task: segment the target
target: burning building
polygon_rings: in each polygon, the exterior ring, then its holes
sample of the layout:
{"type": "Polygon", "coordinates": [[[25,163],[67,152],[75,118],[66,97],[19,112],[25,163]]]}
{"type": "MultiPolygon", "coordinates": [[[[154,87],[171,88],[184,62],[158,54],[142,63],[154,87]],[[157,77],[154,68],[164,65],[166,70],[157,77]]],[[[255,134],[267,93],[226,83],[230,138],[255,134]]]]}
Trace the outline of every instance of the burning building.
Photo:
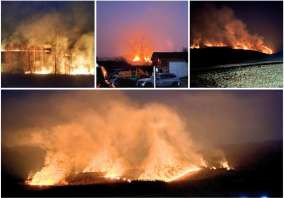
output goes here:
{"type": "Polygon", "coordinates": [[[94,68],[93,63],[94,45],[93,8],[93,3],[79,2],[26,2],[2,2],[2,19],[3,23],[2,28],[1,65],[1,71],[7,73],[38,74],[64,74],[68,75],[85,74],[94,74],[94,68]]]}

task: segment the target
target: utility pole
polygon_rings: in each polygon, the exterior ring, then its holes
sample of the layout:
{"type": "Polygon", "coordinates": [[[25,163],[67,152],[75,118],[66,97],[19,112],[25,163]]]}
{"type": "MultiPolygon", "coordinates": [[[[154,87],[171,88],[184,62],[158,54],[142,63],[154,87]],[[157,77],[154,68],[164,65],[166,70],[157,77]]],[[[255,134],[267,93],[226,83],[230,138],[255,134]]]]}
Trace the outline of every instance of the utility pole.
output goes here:
{"type": "Polygon", "coordinates": [[[54,56],[55,60],[53,61],[55,61],[54,66],[54,73],[56,76],[57,70],[57,31],[55,34],[55,45],[54,49],[55,47],[54,52],[54,56]]]}
{"type": "Polygon", "coordinates": [[[154,88],[156,88],[156,66],[154,64],[153,68],[154,82],[154,88]]]}

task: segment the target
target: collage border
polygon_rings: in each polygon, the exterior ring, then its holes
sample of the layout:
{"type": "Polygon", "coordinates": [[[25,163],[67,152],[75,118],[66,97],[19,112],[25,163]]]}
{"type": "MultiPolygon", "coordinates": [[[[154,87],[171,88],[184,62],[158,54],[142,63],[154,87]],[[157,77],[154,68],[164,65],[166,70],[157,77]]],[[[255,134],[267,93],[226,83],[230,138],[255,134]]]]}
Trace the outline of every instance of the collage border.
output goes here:
{"type": "MultiPolygon", "coordinates": [[[[159,90],[165,91],[172,90],[179,91],[179,90],[183,91],[185,90],[189,92],[194,91],[217,91],[246,90],[281,90],[282,94],[282,101],[283,99],[283,86],[280,88],[233,88],[235,87],[229,88],[194,88],[190,87],[190,28],[190,1],[205,1],[203,0],[80,0],[79,1],[94,2],[94,61],[94,68],[95,66],[94,74],[95,78],[94,79],[94,87],[82,87],[78,88],[64,87],[31,87],[27,88],[19,87],[20,88],[14,87],[2,87],[1,74],[0,77],[0,93],[1,91],[0,104],[2,108],[2,91],[15,90],[23,91],[24,90],[43,90],[41,91],[50,90],[61,90],[67,91],[78,90],[85,91],[83,90],[98,91],[115,91],[124,90],[129,91],[127,90],[144,91],[161,91],[159,90]],[[96,50],[97,38],[97,19],[96,15],[97,13],[97,9],[96,2],[102,2],[105,1],[143,1],[147,2],[152,1],[162,1],[160,2],[169,1],[178,1],[187,2],[188,8],[188,88],[98,88],[96,85],[96,56],[97,48],[96,50]]],[[[24,1],[57,1],[55,0],[21,0],[24,1]]],[[[284,118],[283,116],[284,112],[282,107],[282,128],[283,128],[284,118]]],[[[3,1],[1,0],[0,7],[0,20],[1,22],[1,17],[2,3],[3,1]]],[[[282,2],[282,6],[284,9],[284,2],[281,0],[274,0],[272,1],[282,2]]],[[[282,74],[282,80],[284,86],[284,71],[282,74]]],[[[268,0],[250,0],[253,1],[270,1],[268,0]]],[[[0,124],[1,133],[2,135],[2,121],[0,124]]],[[[78,1],[78,0],[61,0],[64,1],[78,1]]],[[[231,1],[246,1],[244,0],[228,0],[231,1]]],[[[0,120],[2,120],[2,112],[0,115],[0,120]]],[[[22,1],[20,0],[8,0],[11,1],[22,1]]],[[[0,26],[0,36],[1,34],[1,30],[2,26],[0,26]]],[[[282,177],[283,179],[284,173],[282,170],[282,177]]],[[[282,151],[283,159],[284,159],[283,149],[282,151]]],[[[214,2],[214,0],[206,0],[210,1],[214,2]]],[[[0,38],[0,46],[2,40],[0,38]]],[[[282,50],[283,48],[283,42],[282,44],[282,50]]],[[[0,57],[0,63],[1,61],[1,55],[0,57]]],[[[283,130],[282,132],[282,138],[283,136],[283,130]]],[[[284,102],[283,101],[282,106],[283,106],[284,102]]],[[[3,186],[1,184],[0,188],[3,186]]],[[[283,137],[282,142],[283,144],[283,137]]],[[[1,159],[1,152],[0,157],[1,159]]],[[[284,195],[284,188],[283,193],[284,195]]],[[[221,1],[217,0],[215,1],[221,1]]],[[[283,26],[282,29],[283,32],[283,26]]]]}
{"type": "MultiPolygon", "coordinates": [[[[15,1],[29,2],[32,1],[47,1],[54,2],[59,1],[70,2],[74,1],[87,2],[94,2],[94,60],[94,68],[95,66],[94,73],[94,87],[78,87],[74,88],[70,87],[15,87],[2,87],[2,80],[0,75],[0,84],[1,90],[26,90],[24,89],[31,90],[283,90],[284,82],[284,71],[282,74],[282,84],[283,84],[282,88],[249,87],[245,88],[232,87],[228,88],[206,87],[200,87],[196,88],[194,87],[190,87],[190,2],[205,1],[203,2],[225,1],[229,1],[233,2],[237,1],[241,2],[245,2],[247,0],[1,0],[0,9],[0,22],[1,20],[2,2],[15,1]],[[96,78],[97,74],[97,64],[96,60],[97,56],[97,46],[96,48],[97,40],[97,2],[130,2],[128,1],[135,2],[187,2],[188,18],[187,23],[188,21],[188,39],[187,37],[188,44],[187,49],[188,47],[188,86],[183,88],[172,88],[168,87],[162,88],[101,88],[97,87],[97,82],[96,78]]],[[[284,0],[271,0],[277,2],[282,2],[283,12],[284,13],[284,0]]],[[[265,2],[270,0],[248,0],[250,1],[261,2],[265,2]]],[[[282,42],[282,49],[284,49],[284,46],[282,42]]],[[[0,36],[1,34],[1,27],[0,28],[0,36]]],[[[2,41],[0,40],[0,46],[2,41]]],[[[2,58],[0,57],[0,63],[2,58]]],[[[284,22],[283,25],[284,27],[284,22]]]]}

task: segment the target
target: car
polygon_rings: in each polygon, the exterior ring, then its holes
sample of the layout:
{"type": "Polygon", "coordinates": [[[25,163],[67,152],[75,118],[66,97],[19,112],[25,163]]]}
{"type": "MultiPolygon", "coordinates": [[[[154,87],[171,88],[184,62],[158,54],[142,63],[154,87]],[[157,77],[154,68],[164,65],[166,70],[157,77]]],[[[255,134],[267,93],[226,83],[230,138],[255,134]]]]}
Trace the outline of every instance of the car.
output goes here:
{"type": "Polygon", "coordinates": [[[136,86],[139,87],[154,87],[154,81],[153,77],[148,77],[150,78],[142,78],[138,80],[137,81],[136,86]]]}
{"type": "Polygon", "coordinates": [[[128,88],[135,87],[136,83],[136,80],[130,78],[126,78],[118,77],[119,76],[112,78],[111,81],[115,88],[116,87],[121,87],[128,88]]]}
{"type": "MultiPolygon", "coordinates": [[[[170,73],[161,73],[157,75],[156,80],[156,87],[179,87],[181,86],[181,82],[179,78],[174,74],[170,73]]],[[[152,77],[148,77],[150,78],[146,78],[140,79],[138,80],[136,85],[139,87],[154,87],[154,78],[152,77]]]]}

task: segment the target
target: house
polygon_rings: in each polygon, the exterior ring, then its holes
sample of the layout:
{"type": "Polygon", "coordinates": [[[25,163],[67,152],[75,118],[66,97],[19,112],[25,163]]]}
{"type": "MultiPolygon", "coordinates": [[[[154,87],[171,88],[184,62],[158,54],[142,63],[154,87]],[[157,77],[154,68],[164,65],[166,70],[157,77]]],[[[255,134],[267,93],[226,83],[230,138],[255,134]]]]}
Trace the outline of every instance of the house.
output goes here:
{"type": "Polygon", "coordinates": [[[188,52],[153,52],[153,53],[151,58],[153,66],[157,67],[162,73],[171,73],[175,74],[179,78],[188,76],[188,52]]]}

